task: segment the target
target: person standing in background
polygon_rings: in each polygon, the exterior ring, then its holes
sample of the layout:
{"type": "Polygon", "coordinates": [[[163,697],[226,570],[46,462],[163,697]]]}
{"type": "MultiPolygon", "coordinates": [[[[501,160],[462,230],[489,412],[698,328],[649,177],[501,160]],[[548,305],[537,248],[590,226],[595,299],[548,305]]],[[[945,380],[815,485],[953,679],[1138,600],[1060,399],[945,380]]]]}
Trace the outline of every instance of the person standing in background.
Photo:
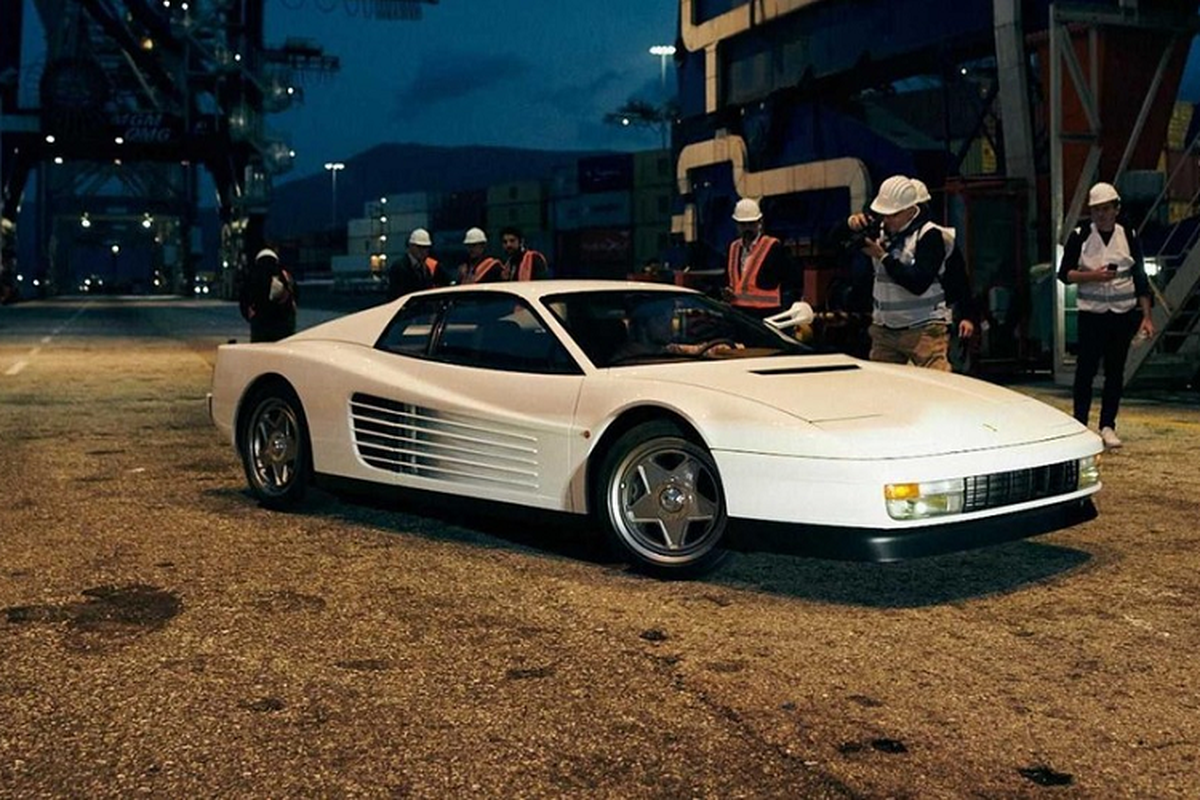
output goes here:
{"type": "Polygon", "coordinates": [[[519,229],[510,226],[501,229],[501,243],[506,255],[503,263],[504,271],[502,280],[539,280],[549,278],[550,274],[546,257],[538,251],[527,248],[523,235],[519,229]]]}
{"type": "Polygon", "coordinates": [[[1156,332],[1151,316],[1151,291],[1145,271],[1140,241],[1134,230],[1119,223],[1120,195],[1110,183],[1098,182],[1090,190],[1088,200],[1090,221],[1076,226],[1067,240],[1057,276],[1063,283],[1077,285],[1078,352],[1073,387],[1074,416],[1081,423],[1088,425],[1094,378],[1103,364],[1104,376],[1099,423],[1100,434],[1107,449],[1117,449],[1123,444],[1116,432],[1116,421],[1123,389],[1125,363],[1134,333],[1150,338],[1156,332]]]}
{"type": "Polygon", "coordinates": [[[250,324],[251,342],[271,342],[280,340],[296,332],[297,295],[295,283],[290,273],[282,267],[278,254],[272,248],[263,248],[256,256],[243,284],[239,304],[242,315],[250,324]]]}
{"type": "Polygon", "coordinates": [[[445,284],[440,274],[438,261],[430,255],[432,240],[428,231],[423,228],[415,228],[410,235],[406,254],[390,265],[388,275],[387,300],[394,300],[409,293],[445,284]]]}
{"type": "Polygon", "coordinates": [[[467,260],[459,268],[458,280],[460,284],[487,283],[501,280],[504,269],[503,264],[496,258],[487,255],[486,250],[488,241],[485,232],[476,226],[466,231],[463,242],[467,249],[467,260]]]}
{"type": "Polygon", "coordinates": [[[759,317],[773,316],[802,297],[802,281],[780,240],[763,232],[763,214],[757,201],[750,198],[742,198],[736,203],[732,218],[737,225],[738,237],[730,244],[727,262],[727,276],[728,284],[723,293],[725,300],[736,308],[759,317]]]}

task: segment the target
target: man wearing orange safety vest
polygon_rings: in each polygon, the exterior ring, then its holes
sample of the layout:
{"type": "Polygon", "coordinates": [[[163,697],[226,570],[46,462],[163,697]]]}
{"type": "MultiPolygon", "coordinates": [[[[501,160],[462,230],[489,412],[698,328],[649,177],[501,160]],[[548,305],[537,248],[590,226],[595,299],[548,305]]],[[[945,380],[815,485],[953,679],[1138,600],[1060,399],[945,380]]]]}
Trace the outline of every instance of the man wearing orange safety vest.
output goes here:
{"type": "Polygon", "coordinates": [[[501,281],[505,266],[496,258],[486,255],[487,237],[483,230],[477,227],[473,227],[466,231],[463,242],[467,249],[467,261],[459,267],[459,283],[466,284],[501,281]]]}
{"type": "Polygon", "coordinates": [[[503,280],[536,280],[549,278],[549,268],[545,256],[538,251],[526,248],[523,235],[519,229],[509,226],[501,230],[502,246],[505,252],[503,280]]]}
{"type": "Polygon", "coordinates": [[[782,244],[777,238],[764,234],[762,230],[763,215],[757,201],[744,197],[736,204],[732,218],[737,225],[739,236],[730,245],[727,263],[728,284],[723,293],[725,299],[734,307],[760,317],[772,316],[802,297],[802,286],[796,271],[782,244]]]}
{"type": "Polygon", "coordinates": [[[429,255],[432,244],[430,234],[424,228],[415,228],[410,235],[406,254],[389,267],[388,278],[388,299],[392,300],[413,292],[446,284],[438,268],[438,261],[429,255]]]}

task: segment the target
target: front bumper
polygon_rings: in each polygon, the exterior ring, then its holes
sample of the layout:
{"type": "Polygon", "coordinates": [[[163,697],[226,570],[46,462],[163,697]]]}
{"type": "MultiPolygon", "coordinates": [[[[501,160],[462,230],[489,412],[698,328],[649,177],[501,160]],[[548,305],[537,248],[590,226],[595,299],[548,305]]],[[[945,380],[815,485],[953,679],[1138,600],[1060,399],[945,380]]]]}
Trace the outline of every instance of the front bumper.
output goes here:
{"type": "Polygon", "coordinates": [[[883,530],[819,525],[808,525],[731,519],[730,545],[733,549],[766,551],[853,561],[890,562],[973,549],[999,543],[1027,538],[1067,528],[1096,518],[1097,512],[1090,496],[1062,503],[968,521],[912,528],[883,530]]]}

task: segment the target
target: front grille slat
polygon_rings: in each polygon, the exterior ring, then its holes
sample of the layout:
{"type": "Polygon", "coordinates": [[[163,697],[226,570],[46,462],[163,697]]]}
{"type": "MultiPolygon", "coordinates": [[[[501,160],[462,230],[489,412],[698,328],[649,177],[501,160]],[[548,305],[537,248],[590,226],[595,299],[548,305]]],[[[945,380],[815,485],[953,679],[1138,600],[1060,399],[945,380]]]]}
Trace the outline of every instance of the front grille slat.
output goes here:
{"type": "Polygon", "coordinates": [[[1017,504],[1073,492],[1078,487],[1078,464],[1075,460],[1060,463],[1011,471],[973,476],[965,479],[964,512],[971,512],[1017,504]]]}

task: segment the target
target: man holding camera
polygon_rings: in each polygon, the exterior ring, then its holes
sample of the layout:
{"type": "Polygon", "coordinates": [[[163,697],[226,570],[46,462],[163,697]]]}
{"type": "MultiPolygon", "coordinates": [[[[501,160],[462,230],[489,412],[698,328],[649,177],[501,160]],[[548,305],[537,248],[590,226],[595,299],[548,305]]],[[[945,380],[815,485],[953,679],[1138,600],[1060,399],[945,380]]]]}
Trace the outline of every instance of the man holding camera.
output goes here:
{"type": "Polygon", "coordinates": [[[1124,379],[1125,362],[1134,333],[1148,338],[1156,332],[1151,317],[1151,290],[1144,268],[1141,246],[1134,230],[1117,223],[1121,197],[1110,183],[1098,182],[1090,189],[1088,203],[1091,220],[1076,227],[1067,239],[1057,277],[1066,284],[1077,284],[1078,351],[1073,387],[1074,417],[1087,425],[1092,397],[1092,385],[1102,361],[1104,373],[1100,419],[1100,434],[1107,448],[1114,449],[1123,446],[1115,430],[1124,379]]]}
{"type": "Polygon", "coordinates": [[[897,175],[884,180],[870,206],[871,215],[857,212],[848,218],[847,225],[861,243],[861,251],[871,259],[874,272],[870,360],[891,363],[908,364],[945,371],[953,370],[948,359],[950,325],[953,317],[942,282],[953,243],[946,230],[921,216],[918,187],[908,177],[897,175]]]}

